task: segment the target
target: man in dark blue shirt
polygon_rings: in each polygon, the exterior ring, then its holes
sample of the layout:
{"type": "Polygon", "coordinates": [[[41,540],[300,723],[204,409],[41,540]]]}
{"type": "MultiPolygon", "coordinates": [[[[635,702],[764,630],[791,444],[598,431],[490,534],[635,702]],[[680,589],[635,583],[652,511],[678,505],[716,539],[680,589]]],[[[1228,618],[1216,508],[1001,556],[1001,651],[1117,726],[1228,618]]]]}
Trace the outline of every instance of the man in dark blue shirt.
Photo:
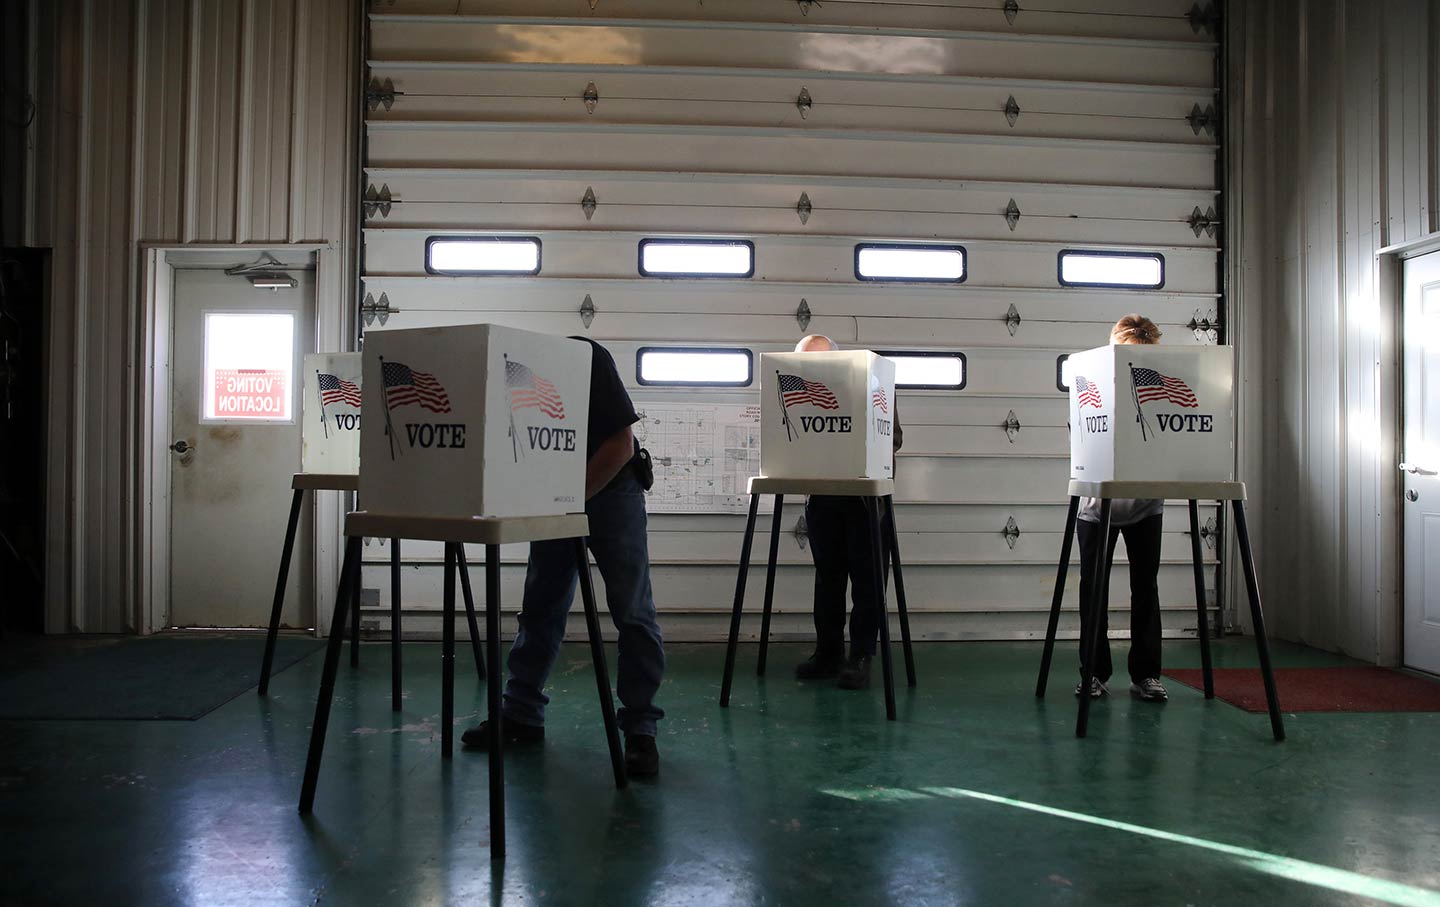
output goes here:
{"type": "MultiPolygon", "coordinates": [[[[608,609],[619,634],[617,684],[621,707],[616,715],[625,739],[627,772],[634,777],[654,776],[660,765],[655,739],[657,721],[665,713],[652,703],[664,673],[665,662],[650,582],[644,490],[637,472],[638,450],[631,427],[639,419],[610,354],[595,341],[576,337],[590,344],[592,359],[589,402],[585,504],[590,530],[588,542],[604,582],[608,609]]],[[[532,542],[517,635],[509,654],[502,727],[507,744],[543,741],[545,707],[549,700],[542,690],[558,655],[578,579],[573,546],[569,540],[532,542]]],[[[466,747],[488,747],[491,731],[486,721],[461,736],[466,747]]]]}

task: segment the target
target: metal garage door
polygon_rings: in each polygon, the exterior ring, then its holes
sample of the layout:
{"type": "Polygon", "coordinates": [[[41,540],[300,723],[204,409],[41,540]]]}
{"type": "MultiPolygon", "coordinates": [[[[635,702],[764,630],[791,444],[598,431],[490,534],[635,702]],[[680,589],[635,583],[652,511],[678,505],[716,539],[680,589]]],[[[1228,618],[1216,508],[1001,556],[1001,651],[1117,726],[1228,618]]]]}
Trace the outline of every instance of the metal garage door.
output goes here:
{"type": "MultiPolygon", "coordinates": [[[[1217,321],[1216,238],[1204,220],[1217,207],[1213,115],[1216,44],[1186,0],[1046,0],[1034,3],[846,0],[373,0],[370,19],[363,281],[368,330],[483,321],[554,333],[586,333],[610,348],[642,409],[704,412],[758,400],[757,390],[638,386],[635,357],[640,347],[674,345],[786,350],[805,332],[824,332],[850,348],[963,351],[968,373],[964,389],[901,391],[906,436],[897,495],[913,622],[922,638],[1018,638],[1042,633],[1063,523],[1067,460],[1066,397],[1057,386],[1057,356],[1104,343],[1116,317],[1138,310],[1160,322],[1169,343],[1215,342],[1191,323],[1217,321]],[[654,279],[637,271],[637,244],[647,237],[729,238],[754,242],[754,276],[734,279],[654,279]],[[426,238],[455,234],[531,236],[543,244],[537,276],[452,277],[426,273],[426,238]],[[963,284],[877,283],[855,279],[856,244],[888,241],[962,244],[968,261],[963,284]],[[1164,289],[1146,291],[1061,287],[1056,256],[1064,249],[1160,252],[1164,259],[1164,289]]],[[[723,634],[744,516],[725,512],[655,512],[650,526],[656,595],[670,639],[716,639],[723,634]]],[[[809,633],[810,573],[798,506],[786,509],[777,597],[780,633],[809,633]]],[[[1184,508],[1167,510],[1161,586],[1170,633],[1195,630],[1184,508]]],[[[439,602],[439,547],[407,545],[406,609],[433,610],[439,602]]],[[[365,581],[389,601],[384,545],[371,543],[365,581]]],[[[524,550],[507,551],[506,597],[517,606],[524,550]]]]}

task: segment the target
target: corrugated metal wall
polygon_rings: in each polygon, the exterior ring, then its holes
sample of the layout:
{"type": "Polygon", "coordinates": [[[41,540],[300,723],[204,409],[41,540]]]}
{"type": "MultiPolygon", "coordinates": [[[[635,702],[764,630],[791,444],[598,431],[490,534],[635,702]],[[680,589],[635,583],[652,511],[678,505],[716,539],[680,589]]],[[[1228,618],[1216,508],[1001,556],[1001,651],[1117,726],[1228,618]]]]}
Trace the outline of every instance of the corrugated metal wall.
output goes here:
{"type": "MultiPolygon", "coordinates": [[[[1168,343],[1211,342],[1184,326],[1216,311],[1217,240],[1186,220],[1216,204],[1215,139],[1185,118],[1215,102],[1215,41],[1187,19],[1190,0],[1055,0],[1007,19],[1002,3],[730,0],[385,0],[371,4],[370,76],[397,93],[368,117],[367,180],[392,200],[365,220],[365,291],[393,308],[386,329],[483,320],[554,333],[586,332],[607,345],[633,384],[636,348],[646,343],[728,343],[759,351],[789,348],[803,332],[794,315],[803,298],[815,317],[809,326],[853,347],[961,350],[970,358],[965,391],[902,391],[907,445],[898,469],[899,518],[912,614],[919,634],[932,638],[1032,636],[1043,632],[1063,524],[1067,468],[1066,399],[1055,383],[1057,354],[1103,344],[1116,317],[1140,309],[1164,324],[1168,343]],[[425,237],[464,231],[537,234],[544,241],[543,271],[535,278],[455,278],[425,274],[425,237]],[[636,273],[636,242],[646,235],[680,235],[752,238],[757,272],[750,281],[646,280],[636,273]],[[888,239],[960,242],[969,250],[969,278],[963,286],[871,285],[853,278],[854,243],[888,239]],[[1080,290],[1058,285],[1056,252],[1072,245],[1160,251],[1168,262],[1166,286],[1155,292],[1080,290]],[[587,294],[599,312],[588,328],[577,312],[587,294]],[[1022,532],[1012,548],[1002,532],[1012,516],[1022,532]],[[1012,409],[1023,427],[1013,440],[1003,426],[1012,409]],[[599,200],[591,218],[581,208],[588,187],[599,200]],[[796,215],[802,192],[814,206],[807,220],[796,215]],[[599,102],[588,110],[582,94],[593,81],[599,102]],[[1012,227],[1004,215],[1012,198],[1022,215],[1012,227]],[[1011,331],[1005,317],[1012,303],[1023,320],[1011,331]],[[1004,112],[1011,95],[1021,111],[1012,124],[1004,112]],[[796,107],[803,88],[813,104],[796,107]]],[[[671,638],[711,638],[724,632],[744,516],[659,513],[650,520],[656,596],[671,638]]],[[[800,508],[785,512],[776,594],[780,632],[809,634],[810,556],[792,535],[800,508]]],[[[1161,583],[1170,632],[1194,632],[1193,588],[1183,507],[1168,515],[1161,583]]],[[[432,610],[439,602],[438,546],[406,545],[405,606],[432,610]]],[[[755,392],[631,387],[639,403],[755,402],[755,392]]],[[[365,580],[389,600],[385,548],[372,544],[365,580]]],[[[523,550],[507,551],[506,600],[517,605],[523,550]]]]}
{"type": "Polygon", "coordinates": [[[1233,195],[1240,203],[1230,234],[1236,251],[1232,302],[1243,377],[1242,473],[1250,482],[1257,522],[1256,543],[1271,629],[1276,635],[1370,660],[1393,661],[1397,653],[1397,389],[1396,300],[1387,291],[1375,251],[1435,231],[1438,146],[1435,103],[1437,4],[1423,0],[1246,0],[1233,4],[1229,22],[1233,195]]]}
{"type": "Polygon", "coordinates": [[[145,362],[141,361],[140,243],[334,243],[340,254],[330,256],[320,283],[330,291],[317,307],[332,314],[349,311],[355,208],[358,5],[352,0],[32,0],[30,43],[37,112],[30,134],[30,201],[25,243],[53,248],[48,447],[54,457],[48,494],[47,627],[52,631],[114,632],[135,628],[137,524],[145,502],[137,499],[137,409],[145,362]]]}

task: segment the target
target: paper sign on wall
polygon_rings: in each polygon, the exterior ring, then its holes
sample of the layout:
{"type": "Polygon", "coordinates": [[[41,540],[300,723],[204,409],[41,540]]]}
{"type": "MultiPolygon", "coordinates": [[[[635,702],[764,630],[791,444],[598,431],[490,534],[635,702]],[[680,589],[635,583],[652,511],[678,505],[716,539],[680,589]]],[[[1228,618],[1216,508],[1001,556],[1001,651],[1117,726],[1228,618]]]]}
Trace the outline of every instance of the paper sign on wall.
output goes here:
{"type": "Polygon", "coordinates": [[[215,369],[213,376],[214,419],[286,419],[287,398],[286,375],[279,369],[215,369]]]}

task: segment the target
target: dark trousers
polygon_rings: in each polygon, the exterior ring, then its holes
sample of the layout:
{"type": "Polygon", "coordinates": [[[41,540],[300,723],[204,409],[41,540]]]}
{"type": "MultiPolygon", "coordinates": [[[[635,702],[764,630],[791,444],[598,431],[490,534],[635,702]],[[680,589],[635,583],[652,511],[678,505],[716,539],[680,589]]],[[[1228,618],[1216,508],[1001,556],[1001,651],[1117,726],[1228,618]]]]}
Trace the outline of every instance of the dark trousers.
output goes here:
{"type": "MultiPolygon", "coordinates": [[[[815,567],[814,620],[817,637],[817,652],[827,657],[844,655],[847,580],[851,586],[850,639],[852,656],[875,655],[878,632],[877,603],[878,589],[873,564],[872,539],[866,514],[867,500],[859,497],[810,495],[805,510],[808,539],[815,567]]],[[[882,515],[881,538],[888,539],[888,515],[882,515]]],[[[888,559],[880,582],[888,582],[888,559]]],[[[887,545],[882,548],[888,558],[887,545]]]]}
{"type": "MultiPolygon", "coordinates": [[[[1158,586],[1162,531],[1162,515],[1157,514],[1135,524],[1111,529],[1106,555],[1107,566],[1112,562],[1118,537],[1124,535],[1128,554],[1131,591],[1131,646],[1128,659],[1129,674],[1134,682],[1157,677],[1161,674],[1161,627],[1158,586]]],[[[1101,532],[1098,524],[1080,519],[1077,524],[1081,556],[1081,642],[1083,659],[1085,642],[1096,631],[1088,617],[1088,607],[1095,581],[1094,559],[1101,532]]],[[[1113,673],[1108,633],[1109,588],[1107,571],[1098,626],[1100,636],[1093,676],[1105,683],[1113,673]]]]}

